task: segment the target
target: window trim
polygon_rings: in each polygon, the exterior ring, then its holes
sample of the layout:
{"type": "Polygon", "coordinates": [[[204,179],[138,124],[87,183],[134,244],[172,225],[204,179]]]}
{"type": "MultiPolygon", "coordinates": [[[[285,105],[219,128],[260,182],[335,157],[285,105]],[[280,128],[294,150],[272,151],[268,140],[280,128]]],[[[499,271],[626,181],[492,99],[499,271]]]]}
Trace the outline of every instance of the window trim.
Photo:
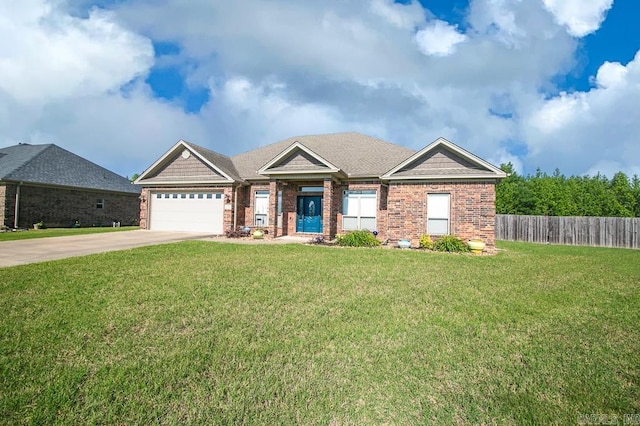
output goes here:
{"type": "Polygon", "coordinates": [[[269,190],[255,190],[254,193],[253,218],[253,225],[260,227],[265,227],[269,225],[269,190]],[[265,213],[257,211],[258,204],[257,199],[266,199],[266,209],[265,213]],[[259,217],[262,223],[258,222],[259,217]]]}
{"type": "Polygon", "coordinates": [[[105,200],[103,198],[101,199],[96,199],[96,209],[104,209],[105,204],[105,200]]]}
{"type": "Polygon", "coordinates": [[[451,234],[451,193],[427,193],[426,220],[426,230],[427,234],[436,236],[449,235],[451,234]],[[429,198],[433,196],[434,197],[441,197],[446,196],[447,204],[447,217],[434,216],[430,216],[429,210],[430,206],[429,198]],[[436,233],[431,230],[429,226],[429,220],[440,221],[446,220],[446,228],[447,228],[445,233],[436,233]]]}
{"type": "Polygon", "coordinates": [[[374,231],[377,226],[378,208],[378,192],[375,188],[370,190],[344,190],[342,196],[342,230],[346,231],[368,229],[366,230],[374,231]],[[357,211],[357,215],[347,215],[345,211],[345,207],[347,204],[345,201],[349,195],[354,196],[352,200],[358,202],[357,211]],[[374,215],[362,215],[362,205],[361,200],[374,198],[374,215]],[[356,227],[345,227],[345,219],[356,219],[356,227]],[[363,227],[363,219],[368,220],[372,220],[375,224],[372,230],[368,227],[363,227]],[[368,197],[363,197],[364,195],[368,197]],[[373,197],[369,196],[373,195],[373,197]]]}

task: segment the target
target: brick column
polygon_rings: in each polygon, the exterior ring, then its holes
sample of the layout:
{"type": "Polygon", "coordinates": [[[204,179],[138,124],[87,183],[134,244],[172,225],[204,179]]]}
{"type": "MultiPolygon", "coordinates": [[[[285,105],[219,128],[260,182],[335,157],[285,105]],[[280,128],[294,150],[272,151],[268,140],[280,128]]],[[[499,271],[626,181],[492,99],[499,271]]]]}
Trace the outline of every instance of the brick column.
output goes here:
{"type": "Polygon", "coordinates": [[[269,215],[268,213],[269,221],[268,228],[269,232],[269,236],[273,238],[277,237],[277,192],[278,186],[276,180],[271,180],[269,184],[269,215]]]}
{"type": "Polygon", "coordinates": [[[150,200],[151,192],[150,194],[150,189],[146,188],[141,191],[141,196],[139,218],[139,223],[140,229],[149,229],[148,216],[148,211],[150,200]]]}
{"type": "Polygon", "coordinates": [[[335,216],[334,205],[334,187],[332,179],[326,179],[323,185],[324,189],[323,190],[323,235],[326,239],[330,239],[335,234],[334,225],[336,220],[335,216]]]}

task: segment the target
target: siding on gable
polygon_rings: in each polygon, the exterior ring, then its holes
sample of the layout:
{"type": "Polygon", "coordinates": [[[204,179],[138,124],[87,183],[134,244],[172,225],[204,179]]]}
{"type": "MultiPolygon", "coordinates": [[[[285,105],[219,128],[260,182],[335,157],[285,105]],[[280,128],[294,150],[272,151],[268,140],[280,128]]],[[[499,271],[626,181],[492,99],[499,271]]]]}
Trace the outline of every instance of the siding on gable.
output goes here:
{"type": "Polygon", "coordinates": [[[298,150],[274,166],[267,169],[270,171],[289,171],[312,170],[324,170],[328,168],[323,164],[320,161],[309,154],[301,150],[298,150]]]}
{"type": "Polygon", "coordinates": [[[394,176],[435,176],[457,174],[457,175],[472,174],[487,173],[487,175],[494,175],[491,171],[481,168],[474,164],[460,157],[454,153],[443,147],[438,147],[437,149],[411,163],[401,170],[395,173],[394,176]]]}
{"type": "Polygon", "coordinates": [[[148,178],[144,179],[144,182],[153,182],[174,181],[183,182],[196,179],[227,180],[224,176],[220,175],[217,171],[206,164],[195,155],[191,155],[185,159],[178,153],[164,166],[159,169],[156,173],[148,178]]]}

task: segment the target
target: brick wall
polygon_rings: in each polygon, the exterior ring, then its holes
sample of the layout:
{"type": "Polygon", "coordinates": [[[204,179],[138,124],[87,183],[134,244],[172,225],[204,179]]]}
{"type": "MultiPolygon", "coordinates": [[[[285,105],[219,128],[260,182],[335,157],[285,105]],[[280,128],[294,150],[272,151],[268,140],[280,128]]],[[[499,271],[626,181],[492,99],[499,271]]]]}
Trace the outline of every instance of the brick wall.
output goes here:
{"type": "Polygon", "coordinates": [[[418,245],[420,235],[427,233],[427,193],[450,193],[450,233],[466,241],[472,238],[480,238],[487,244],[487,250],[495,249],[495,184],[491,182],[452,182],[448,183],[390,183],[388,190],[387,236],[392,244],[403,238],[410,239],[413,247],[418,245]]]}
{"type": "MultiPolygon", "coordinates": [[[[139,219],[139,194],[121,194],[106,192],[32,186],[24,184],[20,188],[19,211],[19,227],[30,228],[35,222],[43,221],[47,227],[70,227],[77,221],[83,226],[110,226],[114,220],[120,221],[122,225],[137,224],[139,219]],[[104,200],[103,208],[97,208],[97,199],[104,200]]],[[[4,212],[3,223],[10,227],[14,226],[15,197],[17,185],[8,185],[0,190],[4,193],[2,211],[4,212]]]]}

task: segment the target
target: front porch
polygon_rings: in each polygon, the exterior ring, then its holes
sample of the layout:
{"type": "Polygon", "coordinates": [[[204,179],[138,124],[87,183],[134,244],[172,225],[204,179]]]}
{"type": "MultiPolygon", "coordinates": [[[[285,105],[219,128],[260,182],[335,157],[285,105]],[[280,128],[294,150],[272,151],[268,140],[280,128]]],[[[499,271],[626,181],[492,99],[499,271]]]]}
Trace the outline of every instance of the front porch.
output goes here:
{"type": "Polygon", "coordinates": [[[268,195],[268,213],[265,222],[269,237],[276,238],[282,236],[314,237],[319,236],[329,239],[333,238],[337,231],[337,211],[339,204],[339,193],[332,178],[321,181],[270,181],[268,195]]]}

